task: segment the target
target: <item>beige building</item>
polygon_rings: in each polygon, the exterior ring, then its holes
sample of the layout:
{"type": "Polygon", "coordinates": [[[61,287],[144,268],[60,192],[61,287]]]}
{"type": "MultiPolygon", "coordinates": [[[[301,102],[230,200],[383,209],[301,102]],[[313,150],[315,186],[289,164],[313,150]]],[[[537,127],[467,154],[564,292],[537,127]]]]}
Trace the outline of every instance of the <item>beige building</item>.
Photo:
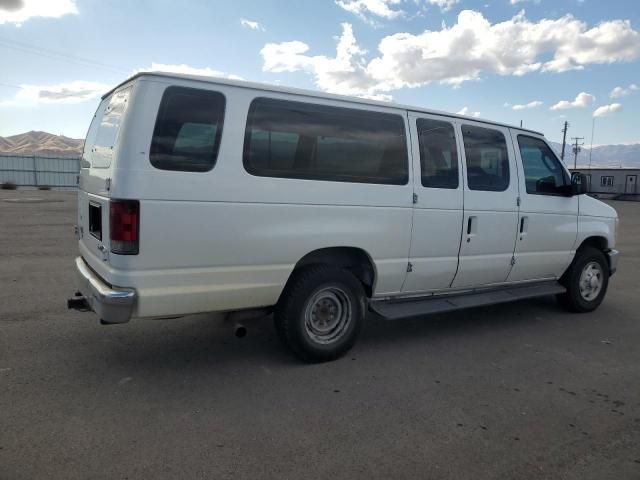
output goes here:
{"type": "Polygon", "coordinates": [[[640,168],[579,168],[570,170],[573,172],[580,172],[588,176],[589,182],[589,191],[591,195],[600,198],[614,198],[628,195],[628,199],[634,199],[640,196],[640,188],[637,181],[640,177],[640,168]]]}

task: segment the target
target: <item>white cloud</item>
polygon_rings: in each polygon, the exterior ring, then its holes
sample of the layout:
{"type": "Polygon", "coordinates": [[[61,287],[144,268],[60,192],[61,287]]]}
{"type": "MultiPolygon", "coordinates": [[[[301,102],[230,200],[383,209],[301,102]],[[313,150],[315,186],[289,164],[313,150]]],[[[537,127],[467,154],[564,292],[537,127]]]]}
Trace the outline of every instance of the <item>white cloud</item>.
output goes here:
{"type": "MultiPolygon", "coordinates": [[[[520,110],[536,108],[542,105],[544,103],[541,101],[537,100],[524,104],[516,104],[512,106],[513,111],[514,110],[520,110]]],[[[506,103],[505,106],[509,106],[506,103]]]]}
{"type": "Polygon", "coordinates": [[[335,4],[347,11],[356,15],[365,20],[369,20],[370,15],[387,19],[393,19],[404,15],[403,10],[395,10],[391,8],[401,3],[402,0],[335,0],[335,4]]]}
{"type": "Polygon", "coordinates": [[[593,113],[593,117],[599,117],[609,115],[618,112],[622,110],[622,105],[619,103],[613,103],[611,104],[602,106],[597,108],[593,113]]]}
{"type": "Polygon", "coordinates": [[[630,84],[628,88],[624,88],[619,86],[614,88],[610,93],[610,98],[620,98],[628,95],[634,91],[638,90],[638,86],[635,84],[630,84]]]}
{"type": "Polygon", "coordinates": [[[474,117],[478,117],[480,116],[480,112],[471,112],[469,108],[466,106],[464,106],[460,111],[456,112],[459,115],[470,116],[474,117]]]}
{"type": "Polygon", "coordinates": [[[307,55],[310,46],[300,41],[285,42],[279,44],[267,43],[260,52],[264,59],[263,70],[273,72],[283,72],[306,71],[314,75],[318,86],[325,91],[350,95],[368,96],[380,94],[380,90],[377,86],[375,80],[369,77],[366,71],[366,66],[362,57],[365,52],[357,44],[350,24],[345,23],[342,25],[343,31],[338,41],[335,57],[331,58],[322,55],[314,56],[307,55]]]}
{"type": "Polygon", "coordinates": [[[510,0],[510,4],[513,5],[517,5],[517,4],[526,2],[530,1],[536,4],[539,4],[541,0],[510,0]]]}
{"type": "Polygon", "coordinates": [[[359,97],[372,100],[382,101],[387,102],[391,102],[393,101],[393,97],[391,95],[378,93],[380,94],[364,94],[358,95],[359,97]]]}
{"type": "Polygon", "coordinates": [[[265,27],[263,25],[256,21],[252,21],[247,19],[241,18],[240,20],[240,24],[244,27],[254,30],[263,31],[265,31],[265,27]]]}
{"type": "Polygon", "coordinates": [[[335,57],[309,54],[310,46],[298,40],[281,43],[267,43],[261,51],[264,61],[263,70],[277,72],[305,71],[314,76],[318,88],[338,93],[370,95],[406,87],[417,87],[434,81],[454,85],[480,78],[482,74],[521,75],[536,71],[562,72],[594,64],[630,61],[640,58],[640,33],[632,28],[628,20],[605,21],[592,28],[570,15],[553,20],[545,19],[535,22],[528,20],[522,11],[508,21],[493,24],[479,12],[465,10],[459,13],[456,23],[450,27],[443,25],[440,30],[427,30],[420,34],[398,33],[384,37],[379,43],[376,56],[370,60],[365,57],[366,52],[358,46],[350,24],[343,24],[335,57]]]}
{"type": "Polygon", "coordinates": [[[0,106],[34,106],[40,104],[68,104],[79,103],[98,98],[112,87],[104,83],[77,80],[69,82],[50,85],[33,85],[25,84],[21,85],[14,98],[0,102],[0,106]]]}
{"type": "MultiPolygon", "coordinates": [[[[32,106],[42,104],[62,103],[66,104],[79,103],[97,98],[111,89],[113,85],[90,81],[77,80],[51,85],[34,85],[26,84],[20,85],[15,97],[7,100],[0,101],[0,107],[32,106]]],[[[132,74],[143,72],[161,72],[176,73],[242,80],[242,77],[209,68],[198,68],[183,64],[170,64],[152,63],[150,67],[137,69],[132,72],[132,74]]]]}
{"type": "MultiPolygon", "coordinates": [[[[356,15],[362,19],[370,23],[374,23],[371,19],[372,16],[389,20],[403,16],[406,12],[401,9],[397,9],[393,8],[409,0],[335,0],[336,4],[343,9],[356,15]]],[[[458,4],[461,0],[413,0],[417,5],[422,2],[439,7],[442,12],[450,10],[454,5],[458,4]]]]}
{"type": "Polygon", "coordinates": [[[184,64],[165,64],[153,62],[150,67],[142,68],[135,70],[134,73],[147,72],[162,72],[183,74],[203,76],[208,76],[233,79],[242,80],[242,77],[224,72],[212,69],[208,67],[200,68],[194,67],[184,64]]]}
{"type": "Polygon", "coordinates": [[[0,0],[0,24],[9,23],[20,24],[33,17],[42,17],[57,18],[69,14],[78,14],[78,10],[76,4],[76,0],[0,0]]]}
{"type": "Polygon", "coordinates": [[[562,100],[550,107],[551,110],[560,110],[574,108],[580,108],[587,107],[593,104],[595,100],[595,96],[585,92],[580,92],[573,101],[562,100]]]}
{"type": "Polygon", "coordinates": [[[445,12],[451,9],[452,7],[460,2],[460,0],[426,0],[428,4],[434,5],[439,7],[441,11],[445,12]]]}

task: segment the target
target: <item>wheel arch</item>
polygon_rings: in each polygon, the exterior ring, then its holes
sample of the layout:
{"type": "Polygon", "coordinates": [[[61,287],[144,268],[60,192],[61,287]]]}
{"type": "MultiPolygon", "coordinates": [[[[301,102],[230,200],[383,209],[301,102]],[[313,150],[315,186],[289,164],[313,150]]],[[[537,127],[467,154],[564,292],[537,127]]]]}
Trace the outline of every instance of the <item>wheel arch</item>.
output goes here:
{"type": "Polygon", "coordinates": [[[607,238],[603,236],[599,235],[593,235],[584,239],[580,244],[576,250],[576,252],[587,247],[592,247],[597,249],[605,253],[609,248],[609,242],[607,238]]]}
{"type": "Polygon", "coordinates": [[[321,264],[331,265],[349,270],[362,284],[368,297],[372,296],[375,289],[377,277],[377,271],[375,263],[367,252],[361,248],[349,246],[335,246],[316,249],[305,254],[295,265],[287,280],[287,284],[294,275],[301,269],[312,265],[321,264]]]}
{"type": "Polygon", "coordinates": [[[607,237],[600,235],[592,235],[583,239],[576,249],[572,259],[560,278],[560,282],[563,283],[566,279],[578,256],[581,251],[588,247],[594,248],[604,253],[605,253],[610,249],[609,244],[607,237]]]}

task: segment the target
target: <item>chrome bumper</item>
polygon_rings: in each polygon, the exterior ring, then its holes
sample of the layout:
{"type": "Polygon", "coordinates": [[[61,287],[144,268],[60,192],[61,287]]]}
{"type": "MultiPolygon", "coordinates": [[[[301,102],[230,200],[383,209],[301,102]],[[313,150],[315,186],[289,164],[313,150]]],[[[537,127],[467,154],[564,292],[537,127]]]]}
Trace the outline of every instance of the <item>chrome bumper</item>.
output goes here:
{"type": "Polygon", "coordinates": [[[129,321],[131,317],[136,297],[136,292],[132,289],[118,288],[113,288],[108,285],[89,268],[81,256],[75,258],[77,282],[79,289],[89,306],[99,317],[101,322],[110,324],[117,323],[125,323],[129,321]]]}
{"type": "Polygon", "coordinates": [[[609,250],[606,254],[607,256],[609,267],[610,276],[614,274],[616,272],[617,268],[618,261],[619,255],[619,251],[615,250],[609,250]]]}

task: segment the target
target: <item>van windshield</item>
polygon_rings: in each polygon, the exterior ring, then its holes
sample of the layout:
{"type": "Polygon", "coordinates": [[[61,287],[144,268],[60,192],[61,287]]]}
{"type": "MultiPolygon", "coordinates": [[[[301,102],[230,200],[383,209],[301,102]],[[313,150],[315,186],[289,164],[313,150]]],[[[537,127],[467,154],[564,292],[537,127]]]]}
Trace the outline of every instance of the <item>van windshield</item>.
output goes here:
{"type": "Polygon", "coordinates": [[[95,114],[87,134],[83,151],[81,164],[81,168],[110,168],[113,155],[113,151],[117,141],[119,131],[123,116],[126,111],[131,88],[129,87],[113,94],[101,102],[95,114]]]}

